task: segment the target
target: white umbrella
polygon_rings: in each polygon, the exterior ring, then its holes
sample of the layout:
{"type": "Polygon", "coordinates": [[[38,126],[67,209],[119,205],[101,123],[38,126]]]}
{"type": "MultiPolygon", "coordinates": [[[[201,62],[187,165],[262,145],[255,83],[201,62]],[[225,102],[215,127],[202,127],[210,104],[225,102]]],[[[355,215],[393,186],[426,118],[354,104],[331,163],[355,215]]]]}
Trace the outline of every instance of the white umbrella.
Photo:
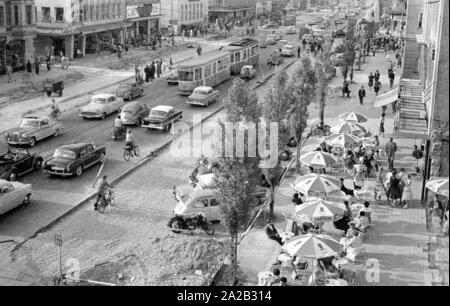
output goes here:
{"type": "Polygon", "coordinates": [[[317,151],[313,152],[307,153],[301,156],[300,160],[302,164],[316,168],[326,168],[327,166],[331,166],[335,164],[337,161],[334,155],[320,151],[317,151]]]}
{"type": "Polygon", "coordinates": [[[435,193],[438,194],[448,197],[449,197],[449,178],[442,178],[438,179],[430,181],[426,184],[426,188],[435,193]]]}
{"type": "Polygon", "coordinates": [[[339,182],[335,177],[324,175],[315,174],[311,173],[297,178],[295,184],[290,186],[296,191],[306,195],[319,196],[326,196],[335,192],[340,191],[339,182]]]}
{"type": "Polygon", "coordinates": [[[368,121],[367,117],[359,113],[353,112],[348,112],[340,115],[339,116],[340,119],[345,121],[348,122],[359,123],[363,123],[368,121]]]}
{"type": "Polygon", "coordinates": [[[304,220],[304,216],[313,222],[317,222],[336,221],[342,219],[345,211],[345,209],[332,202],[327,201],[319,200],[312,201],[296,207],[295,212],[294,218],[301,220],[304,220]]]}
{"type": "Polygon", "coordinates": [[[328,145],[332,146],[345,147],[346,145],[359,144],[361,141],[355,136],[347,134],[339,133],[341,134],[335,134],[327,137],[325,141],[328,145]]]}
{"type": "Polygon", "coordinates": [[[307,258],[319,259],[334,256],[338,254],[342,250],[343,246],[342,244],[330,237],[326,235],[307,234],[303,236],[294,238],[287,242],[283,247],[283,248],[289,255],[294,256],[301,256],[307,258]]]}
{"type": "Polygon", "coordinates": [[[365,128],[360,125],[356,123],[349,122],[345,122],[336,125],[331,128],[331,132],[336,134],[343,133],[349,134],[353,134],[357,133],[358,134],[366,131],[365,128]]]}

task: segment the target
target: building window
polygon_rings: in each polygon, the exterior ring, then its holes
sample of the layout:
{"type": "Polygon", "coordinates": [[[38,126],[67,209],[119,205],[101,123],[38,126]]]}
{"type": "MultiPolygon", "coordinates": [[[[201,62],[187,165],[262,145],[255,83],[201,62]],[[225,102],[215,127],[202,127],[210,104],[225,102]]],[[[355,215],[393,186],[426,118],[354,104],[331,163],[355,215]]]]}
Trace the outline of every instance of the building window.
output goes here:
{"type": "Polygon", "coordinates": [[[63,22],[64,20],[64,8],[56,7],[55,10],[55,18],[56,22],[63,22]]]}
{"type": "Polygon", "coordinates": [[[99,20],[99,16],[100,16],[99,12],[100,6],[98,3],[96,6],[96,12],[95,17],[96,15],[96,20],[99,20]]]}
{"type": "Polygon", "coordinates": [[[26,8],[26,23],[29,25],[33,24],[32,23],[32,7],[31,5],[27,5],[26,8]]]}
{"type": "Polygon", "coordinates": [[[6,25],[9,26],[12,24],[11,15],[11,3],[10,1],[6,1],[5,11],[6,13],[6,25]]]}
{"type": "Polygon", "coordinates": [[[0,26],[4,26],[4,7],[2,6],[0,6],[0,26]]]}
{"type": "Polygon", "coordinates": [[[19,7],[16,5],[14,5],[14,23],[15,25],[19,25],[20,21],[19,23],[20,20],[19,19],[19,7]]]}
{"type": "Polygon", "coordinates": [[[423,17],[423,13],[422,12],[419,16],[419,22],[418,27],[419,29],[422,28],[423,17]]]}
{"type": "Polygon", "coordinates": [[[42,13],[42,21],[45,22],[49,22],[51,21],[50,12],[50,8],[48,7],[42,7],[41,11],[42,13]]]}

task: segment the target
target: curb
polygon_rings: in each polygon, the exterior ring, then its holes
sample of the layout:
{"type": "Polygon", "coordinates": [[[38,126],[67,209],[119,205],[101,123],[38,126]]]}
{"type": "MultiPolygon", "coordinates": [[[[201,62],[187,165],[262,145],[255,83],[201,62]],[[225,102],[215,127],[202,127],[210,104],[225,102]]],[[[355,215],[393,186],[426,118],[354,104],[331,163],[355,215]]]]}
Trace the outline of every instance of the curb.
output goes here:
{"type": "MultiPolygon", "coordinates": [[[[17,244],[10,252],[12,254],[18,250],[26,243],[30,240],[35,238],[37,235],[46,231],[74,212],[81,208],[85,204],[96,196],[96,193],[91,193],[83,198],[71,208],[67,211],[61,215],[57,217],[44,226],[38,229],[34,234],[17,244]]],[[[148,155],[143,158],[135,165],[125,171],[110,181],[111,184],[115,184],[151,160],[159,155],[159,153],[171,145],[173,141],[184,135],[184,133],[177,137],[170,140],[166,143],[152,151],[148,155]]],[[[220,112],[224,109],[223,105],[205,117],[204,117],[199,124],[191,126],[188,132],[190,132],[199,125],[206,121],[220,112]]],[[[276,72],[271,72],[262,80],[250,90],[254,90],[258,88],[267,83],[268,80],[276,74],[276,72]]],[[[288,68],[296,62],[295,60],[290,63],[282,67],[282,71],[288,68]]],[[[215,276],[214,274],[213,280],[215,276]]]]}

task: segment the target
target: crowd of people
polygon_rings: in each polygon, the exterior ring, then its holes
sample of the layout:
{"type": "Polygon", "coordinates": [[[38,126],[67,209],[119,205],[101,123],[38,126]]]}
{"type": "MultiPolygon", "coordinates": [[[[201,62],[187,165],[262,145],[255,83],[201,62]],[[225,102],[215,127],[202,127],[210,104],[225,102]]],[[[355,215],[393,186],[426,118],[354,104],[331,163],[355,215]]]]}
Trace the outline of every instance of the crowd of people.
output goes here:
{"type": "Polygon", "coordinates": [[[172,58],[170,58],[168,64],[165,59],[160,58],[159,60],[155,60],[149,63],[141,65],[135,65],[135,74],[136,82],[141,85],[145,82],[149,82],[162,77],[167,72],[172,69],[173,65],[172,58]]]}

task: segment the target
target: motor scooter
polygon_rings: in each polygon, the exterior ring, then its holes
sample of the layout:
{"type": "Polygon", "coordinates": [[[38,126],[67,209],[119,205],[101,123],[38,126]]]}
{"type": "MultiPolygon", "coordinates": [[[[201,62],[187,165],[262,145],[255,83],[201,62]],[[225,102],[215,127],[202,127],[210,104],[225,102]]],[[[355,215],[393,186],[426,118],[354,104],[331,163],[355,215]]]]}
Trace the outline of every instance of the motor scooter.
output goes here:
{"type": "Polygon", "coordinates": [[[126,129],[123,127],[119,128],[114,128],[114,130],[112,134],[112,139],[115,141],[119,141],[125,138],[126,134],[126,129]]]}

